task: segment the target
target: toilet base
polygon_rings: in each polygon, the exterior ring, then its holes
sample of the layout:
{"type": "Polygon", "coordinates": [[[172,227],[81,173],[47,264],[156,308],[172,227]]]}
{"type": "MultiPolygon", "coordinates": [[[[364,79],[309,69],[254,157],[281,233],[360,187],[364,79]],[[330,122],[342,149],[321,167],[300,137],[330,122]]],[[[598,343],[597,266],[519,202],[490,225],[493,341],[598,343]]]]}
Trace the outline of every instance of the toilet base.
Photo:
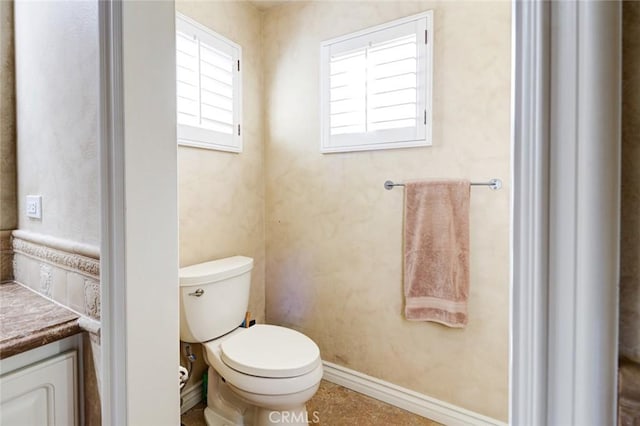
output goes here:
{"type": "Polygon", "coordinates": [[[296,394],[292,401],[291,394],[285,397],[273,395],[257,395],[249,393],[229,385],[213,368],[209,367],[208,373],[209,377],[207,399],[207,406],[204,411],[205,423],[209,426],[304,426],[318,422],[317,417],[310,417],[306,409],[304,402],[308,401],[316,392],[319,384],[296,394]]]}
{"type": "Polygon", "coordinates": [[[281,411],[273,411],[257,407],[253,407],[253,413],[248,413],[244,417],[232,419],[227,418],[210,407],[206,407],[204,411],[204,415],[207,426],[273,426],[277,425],[282,426],[306,426],[311,423],[316,423],[309,416],[305,406],[301,406],[289,410],[281,411]]]}
{"type": "Polygon", "coordinates": [[[305,405],[284,411],[273,411],[257,407],[256,424],[255,426],[273,426],[277,425],[298,426],[307,426],[309,423],[308,414],[305,405]]]}
{"type": "Polygon", "coordinates": [[[204,413],[205,423],[209,426],[243,426],[244,424],[243,420],[238,421],[234,421],[224,417],[209,407],[204,408],[204,413]]]}

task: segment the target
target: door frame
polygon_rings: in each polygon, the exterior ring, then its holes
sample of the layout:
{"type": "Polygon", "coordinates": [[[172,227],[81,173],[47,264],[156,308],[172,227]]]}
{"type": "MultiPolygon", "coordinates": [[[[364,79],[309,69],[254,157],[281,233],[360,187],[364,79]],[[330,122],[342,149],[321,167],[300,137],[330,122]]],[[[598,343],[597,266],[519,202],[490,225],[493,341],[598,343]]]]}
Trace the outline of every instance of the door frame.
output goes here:
{"type": "Polygon", "coordinates": [[[175,65],[175,6],[173,1],[137,1],[109,0],[99,2],[100,86],[101,241],[102,335],[102,423],[107,425],[148,424],[175,426],[180,420],[178,368],[180,364],[179,351],[178,224],[175,65]]]}
{"type": "Polygon", "coordinates": [[[125,254],[125,235],[124,145],[123,88],[122,45],[123,41],[122,24],[122,2],[118,0],[98,1],[99,9],[100,101],[99,128],[100,132],[101,244],[100,269],[101,293],[101,352],[102,368],[101,401],[102,423],[106,425],[127,425],[127,370],[126,353],[127,325],[126,321],[125,254]]]}
{"type": "Polygon", "coordinates": [[[589,425],[615,424],[618,335],[619,225],[620,210],[621,2],[550,2],[536,1],[513,1],[513,88],[512,153],[513,157],[512,228],[512,272],[510,384],[510,423],[516,425],[574,424],[589,425]]]}

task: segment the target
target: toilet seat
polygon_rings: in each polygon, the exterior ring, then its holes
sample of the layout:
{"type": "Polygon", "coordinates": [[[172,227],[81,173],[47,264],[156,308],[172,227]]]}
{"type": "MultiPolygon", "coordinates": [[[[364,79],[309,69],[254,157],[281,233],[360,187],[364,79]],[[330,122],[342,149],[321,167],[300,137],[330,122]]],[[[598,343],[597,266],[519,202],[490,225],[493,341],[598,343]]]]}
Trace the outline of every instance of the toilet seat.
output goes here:
{"type": "Polygon", "coordinates": [[[220,347],[220,353],[222,361],[231,368],[241,373],[259,377],[272,378],[289,378],[304,375],[314,370],[321,362],[319,349],[315,343],[305,335],[294,330],[278,326],[261,324],[256,325],[221,342],[220,347]]]}
{"type": "Polygon", "coordinates": [[[322,363],[319,355],[317,361],[310,371],[304,374],[292,377],[263,377],[247,374],[239,371],[229,366],[222,358],[221,349],[221,345],[225,342],[244,334],[257,327],[262,327],[262,325],[257,325],[247,329],[243,328],[239,328],[228,334],[218,339],[203,343],[203,347],[206,361],[209,366],[216,370],[219,375],[226,380],[229,385],[246,392],[265,395],[286,395],[293,394],[304,391],[318,385],[322,379],[323,371],[322,363]]]}

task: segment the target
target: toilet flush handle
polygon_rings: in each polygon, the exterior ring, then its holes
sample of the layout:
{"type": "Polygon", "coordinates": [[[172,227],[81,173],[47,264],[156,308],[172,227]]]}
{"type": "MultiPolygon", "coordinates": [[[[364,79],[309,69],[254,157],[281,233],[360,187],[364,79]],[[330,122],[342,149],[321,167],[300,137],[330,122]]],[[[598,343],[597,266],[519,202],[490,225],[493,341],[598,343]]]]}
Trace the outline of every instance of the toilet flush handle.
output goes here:
{"type": "Polygon", "coordinates": [[[203,295],[204,294],[204,290],[200,288],[194,292],[187,294],[190,296],[194,296],[199,297],[203,295]]]}

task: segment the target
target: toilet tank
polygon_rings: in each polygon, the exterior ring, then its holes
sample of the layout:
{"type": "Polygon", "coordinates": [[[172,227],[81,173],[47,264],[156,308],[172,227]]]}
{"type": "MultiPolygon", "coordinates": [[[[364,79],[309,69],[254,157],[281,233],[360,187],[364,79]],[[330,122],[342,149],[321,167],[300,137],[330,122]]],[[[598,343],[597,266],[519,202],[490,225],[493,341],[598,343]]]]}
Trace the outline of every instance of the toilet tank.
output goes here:
{"type": "Polygon", "coordinates": [[[180,340],[192,343],[209,341],[225,334],[235,329],[242,323],[248,306],[253,259],[241,256],[226,258],[193,265],[181,268],[179,272],[180,288],[180,340]]]}

